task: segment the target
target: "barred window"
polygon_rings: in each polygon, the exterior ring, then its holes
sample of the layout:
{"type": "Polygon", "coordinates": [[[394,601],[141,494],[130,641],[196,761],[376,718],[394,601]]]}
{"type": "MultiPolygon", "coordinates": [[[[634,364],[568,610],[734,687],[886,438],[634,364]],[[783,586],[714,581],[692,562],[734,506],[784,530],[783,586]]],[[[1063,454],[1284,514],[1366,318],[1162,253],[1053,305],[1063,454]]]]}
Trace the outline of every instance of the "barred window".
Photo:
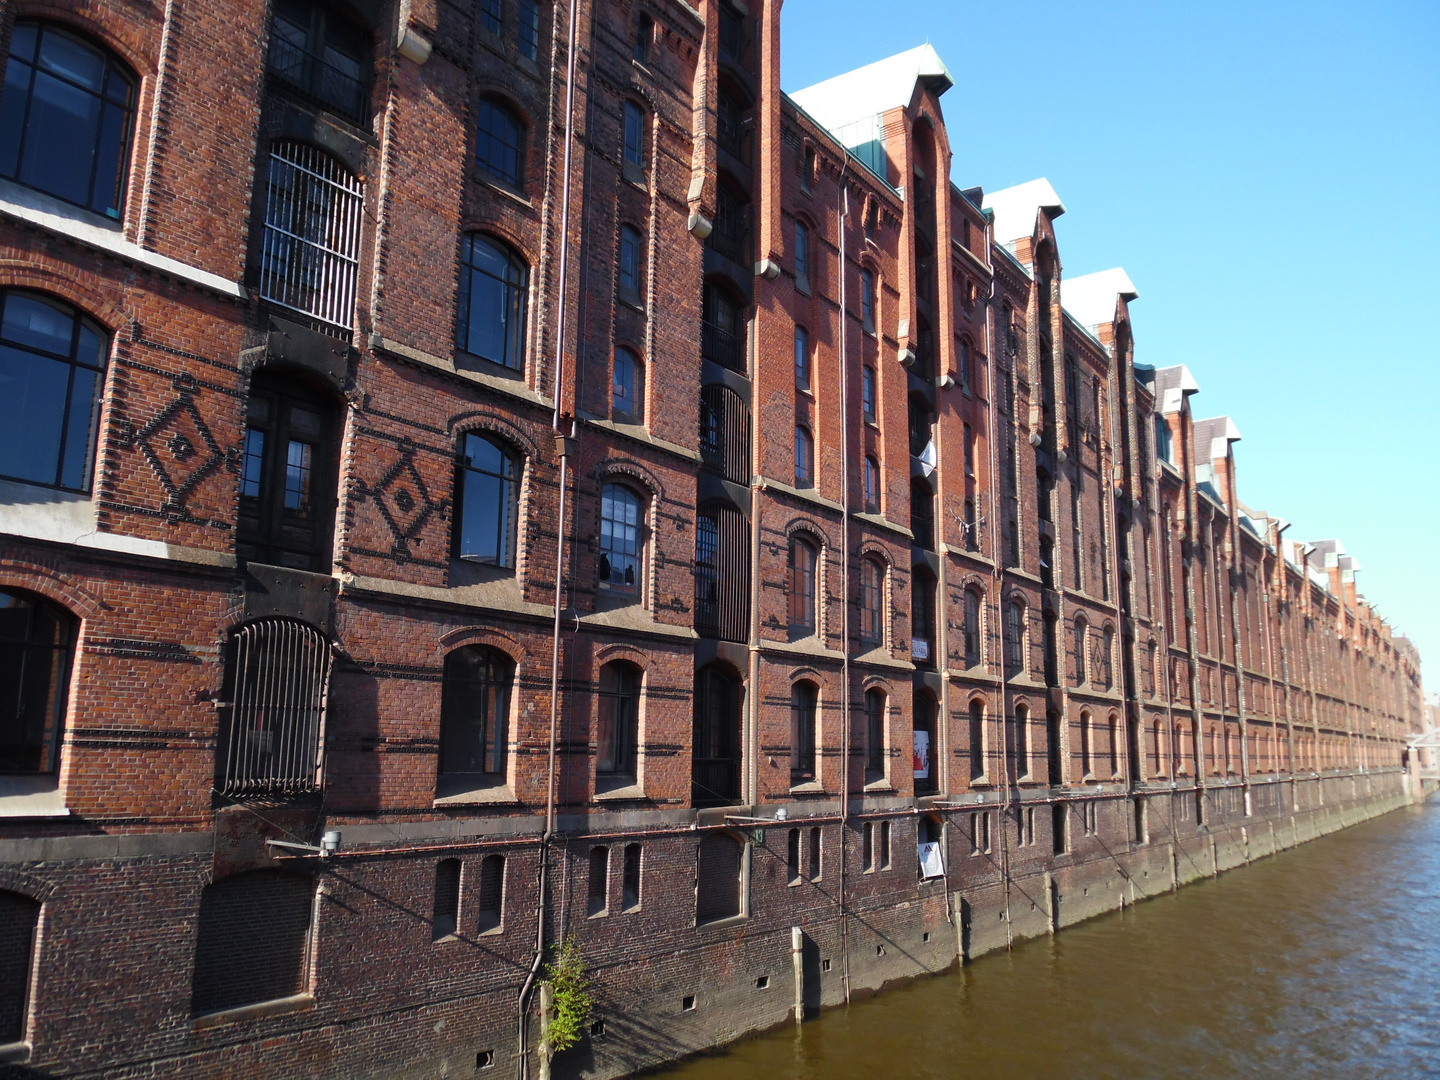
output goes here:
{"type": "Polygon", "coordinates": [[[264,233],[260,261],[260,291],[263,299],[314,318],[335,328],[348,329],[352,323],[360,243],[362,183],[332,158],[313,147],[295,142],[276,142],[272,147],[269,163],[264,233]]]}
{"type": "Polygon", "coordinates": [[[273,78],[287,89],[348,120],[361,124],[365,120],[372,60],[370,35],[338,14],[330,5],[300,0],[275,0],[268,68],[273,78]]]}
{"type": "Polygon", "coordinates": [[[480,168],[503,183],[516,188],[521,187],[524,159],[524,137],[522,125],[514,113],[497,102],[482,100],[479,105],[477,120],[476,163],[480,168]]]}
{"type": "Polygon", "coordinates": [[[514,663],[505,655],[485,646],[466,646],[448,653],[444,663],[441,724],[440,771],[443,790],[448,793],[457,782],[463,787],[503,779],[507,766],[509,704],[514,678],[514,663]]]}
{"type": "Polygon", "coordinates": [[[528,266],[516,251],[494,238],[476,233],[466,235],[463,243],[456,344],[460,350],[512,369],[523,369],[528,282],[528,266]]]}
{"type": "Polygon", "coordinates": [[[727,480],[739,484],[748,484],[750,477],[749,454],[749,410],[739,395],[724,385],[713,384],[702,387],[700,409],[700,450],[704,467],[720,474],[727,480]]]}
{"type": "Polygon", "coordinates": [[[268,869],[235,874],[205,887],[201,896],[192,988],[192,1012],[196,1014],[225,1010],[301,994],[307,986],[315,882],[311,877],[268,869]]]}
{"type": "Polygon", "coordinates": [[[461,460],[457,515],[456,555],[461,559],[512,569],[516,563],[516,545],[521,466],[518,457],[490,439],[481,435],[467,433],[461,460]]]}
{"type": "Polygon", "coordinates": [[[108,52],[55,25],[18,20],[12,32],[10,54],[0,106],[0,175],[116,220],[122,215],[138,82],[132,73],[108,52]]]}
{"type": "Polygon", "coordinates": [[[0,477],[83,493],[90,490],[109,342],[102,328],[74,309],[48,297],[24,292],[0,292],[0,382],[6,405],[5,421],[0,426],[0,477]]]}
{"type": "Polygon", "coordinates": [[[227,647],[226,686],[218,750],[216,786],[225,795],[296,794],[315,792],[320,789],[324,720],[331,651],[326,637],[313,627],[293,619],[264,619],[245,625],[232,634],[227,647]]]}

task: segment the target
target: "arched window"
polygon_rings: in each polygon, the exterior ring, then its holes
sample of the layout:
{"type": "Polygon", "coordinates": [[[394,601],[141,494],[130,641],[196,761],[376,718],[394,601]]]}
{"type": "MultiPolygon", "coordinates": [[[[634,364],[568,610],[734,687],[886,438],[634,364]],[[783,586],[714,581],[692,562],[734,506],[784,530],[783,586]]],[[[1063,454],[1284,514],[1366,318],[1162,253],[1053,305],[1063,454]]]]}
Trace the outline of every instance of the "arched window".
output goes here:
{"type": "Polygon", "coordinates": [[[862,408],[864,419],[870,423],[877,423],[877,400],[876,373],[874,368],[867,365],[862,368],[862,408]]]}
{"type": "Polygon", "coordinates": [[[1163,743],[1162,732],[1162,722],[1157,718],[1153,723],[1152,765],[1155,776],[1164,776],[1164,767],[1166,759],[1163,743]]]}
{"type": "Polygon", "coordinates": [[[65,611],[33,594],[0,589],[0,774],[52,773],[56,771],[68,699],[70,670],[77,624],[65,611]]]}
{"type": "Polygon", "coordinates": [[[638,714],[640,691],[640,671],[632,665],[621,662],[612,662],[601,668],[599,681],[596,774],[633,778],[637,777],[638,714]]]}
{"type": "Polygon", "coordinates": [[[801,180],[801,190],[807,192],[812,191],[813,186],[816,175],[816,153],[813,147],[806,146],[802,157],[801,180]]]}
{"type": "Polygon", "coordinates": [[[268,69],[273,79],[290,91],[346,119],[360,124],[365,121],[370,73],[373,65],[370,34],[346,20],[329,4],[303,0],[275,0],[268,69]]]}
{"type": "Polygon", "coordinates": [[[1025,658],[1026,631],[1025,627],[1026,615],[1024,603],[1016,599],[1007,606],[1006,635],[1006,665],[1012,672],[1023,671],[1025,658]]]}
{"type": "Polygon", "coordinates": [[[863,494],[866,513],[879,514],[881,509],[880,498],[880,467],[874,456],[867,456],[864,463],[863,484],[863,494]]]}
{"type": "Polygon", "coordinates": [[[457,557],[474,562],[508,568],[516,566],[516,545],[521,469],[519,458],[487,436],[472,433],[465,435],[461,460],[456,519],[459,525],[456,533],[457,557]]]}
{"type": "Polygon", "coordinates": [[[617,347],[614,355],[612,389],[612,411],[615,415],[615,419],[630,422],[642,422],[644,414],[644,372],[638,356],[628,348],[617,347]]]}
{"type": "Polygon", "coordinates": [[[1074,677],[1077,686],[1083,686],[1087,680],[1086,650],[1088,625],[1085,619],[1081,616],[1076,618],[1074,625],[1074,649],[1073,653],[1074,677]]]}
{"type": "Polygon", "coordinates": [[[914,477],[910,485],[910,526],[915,546],[928,551],[934,551],[935,545],[934,510],[933,506],[934,496],[929,483],[921,477],[914,477]]]}
{"type": "Polygon", "coordinates": [[[12,31],[10,54],[0,106],[0,175],[115,220],[122,216],[136,101],[136,78],[116,58],[102,49],[53,24],[17,21],[12,31]]]}
{"type": "Polygon", "coordinates": [[[34,937],[41,905],[32,898],[8,891],[0,891],[0,1043],[19,1043],[25,1038],[28,993],[31,980],[34,937]]]}
{"type": "Polygon", "coordinates": [[[808,333],[802,326],[796,325],[794,339],[795,383],[798,389],[809,392],[811,388],[811,358],[808,333]]]}
{"type": "Polygon", "coordinates": [[[886,701],[884,692],[872,687],[864,693],[864,707],[866,727],[865,753],[866,783],[882,780],[886,774],[886,757],[885,753],[886,735],[886,701]]]}
{"type": "Polygon", "coordinates": [[[315,890],[314,878],[266,868],[237,874],[207,885],[201,893],[192,986],[192,1013],[203,1014],[294,996],[305,991],[308,981],[311,924],[315,890]]]}
{"type": "Polygon", "coordinates": [[[334,402],[302,382],[262,368],[251,380],[241,467],[239,512],[236,533],[236,551],[240,558],[314,572],[330,572],[338,463],[338,436],[334,402]]]}
{"type": "Polygon", "coordinates": [[[972,700],[969,706],[969,744],[970,778],[972,782],[982,779],[985,775],[986,770],[984,730],[984,706],[980,700],[972,700]]]}
{"type": "Polygon", "coordinates": [[[788,624],[791,635],[806,636],[813,634],[816,629],[816,549],[809,541],[793,536],[789,542],[788,565],[788,624]]]}
{"type": "Polygon", "coordinates": [[[641,14],[637,21],[636,33],[633,48],[633,58],[637,63],[648,64],[650,47],[654,34],[654,27],[653,20],[647,15],[641,14]]]}
{"type": "Polygon", "coordinates": [[[290,619],[263,619],[245,625],[232,634],[227,645],[224,695],[216,760],[216,787],[226,795],[283,794],[311,793],[320,790],[322,735],[331,652],[326,636],[306,624],[290,619]]]}
{"type": "Polygon", "coordinates": [[[606,484],[601,491],[599,582],[601,588],[619,593],[639,594],[642,580],[642,506],[640,498],[630,488],[617,484],[606,484]]]}
{"type": "Polygon", "coordinates": [[[911,654],[914,663],[927,667],[933,667],[937,664],[936,609],[936,580],[924,566],[916,566],[912,572],[911,654]]]}
{"type": "Polygon", "coordinates": [[[460,350],[512,369],[523,369],[528,281],[528,266],[513,249],[489,236],[476,233],[464,237],[459,298],[457,345],[460,350]]]}
{"type": "Polygon", "coordinates": [[[439,769],[442,795],[504,782],[508,757],[510,700],[516,667],[507,656],[486,646],[466,646],[447,654],[444,665],[439,769]]]}
{"type": "Polygon", "coordinates": [[[620,230],[619,243],[618,288],[622,299],[638,305],[641,298],[641,269],[642,247],[641,236],[638,230],[629,225],[622,225],[620,230]]]}
{"type": "Polygon", "coordinates": [[[644,112],[638,104],[627,100],[624,105],[623,155],[625,163],[639,170],[643,170],[645,166],[644,132],[645,118],[644,112]]]}
{"type": "Polygon", "coordinates": [[[865,239],[874,241],[878,220],[878,203],[872,198],[868,202],[864,212],[863,224],[865,239]]]}
{"type": "Polygon", "coordinates": [[[967,589],[964,595],[964,612],[963,635],[965,663],[967,667],[973,667],[979,664],[982,658],[981,647],[981,597],[974,589],[967,589]]]}
{"type": "Polygon", "coordinates": [[[792,785],[812,781],[816,778],[815,764],[816,756],[816,719],[818,688],[811,682],[798,682],[791,687],[791,767],[790,776],[792,785]]]}
{"type": "Polygon", "coordinates": [[[1093,766],[1092,723],[1091,714],[1082,711],[1080,718],[1080,733],[1082,777],[1089,779],[1093,777],[1094,770],[1093,766]]]}
{"type": "Polygon", "coordinates": [[[884,571],[880,563],[871,557],[861,560],[860,571],[860,636],[862,641],[877,645],[883,641],[883,627],[882,614],[884,571]]]}
{"type": "Polygon", "coordinates": [[[346,332],[352,327],[362,222],[362,182],[331,157],[309,144],[281,140],[272,144],[268,167],[264,227],[260,257],[260,293],[265,300],[313,318],[346,332]]]}
{"type": "Polygon", "coordinates": [[[928,692],[916,691],[913,700],[913,774],[916,795],[931,794],[938,788],[938,746],[936,742],[936,701],[928,692]]]}
{"type": "Polygon", "coordinates": [[[5,292],[0,294],[0,384],[4,397],[5,413],[0,428],[0,477],[78,492],[90,490],[109,342],[101,327],[66,305],[34,293],[5,292]]]}
{"type": "Polygon", "coordinates": [[[1120,777],[1119,732],[1118,719],[1111,716],[1108,727],[1109,741],[1109,758],[1111,778],[1120,777]]]}
{"type": "Polygon", "coordinates": [[[814,485],[813,441],[809,431],[801,425],[795,428],[794,460],[795,484],[797,488],[808,488],[814,485]]]}
{"type": "Polygon", "coordinates": [[[1108,626],[1103,630],[1103,650],[1100,660],[1100,670],[1103,683],[1106,689],[1113,688],[1113,659],[1114,629],[1108,626]]]}
{"type": "Polygon", "coordinates": [[[516,115],[501,103],[483,99],[479,104],[477,115],[476,165],[492,177],[511,187],[520,188],[522,181],[524,158],[524,128],[516,115]]]}
{"type": "Polygon", "coordinates": [[[1014,773],[1013,780],[1018,780],[1028,776],[1030,771],[1029,756],[1029,722],[1028,707],[1022,703],[1015,706],[1013,725],[1012,756],[1014,773]]]}

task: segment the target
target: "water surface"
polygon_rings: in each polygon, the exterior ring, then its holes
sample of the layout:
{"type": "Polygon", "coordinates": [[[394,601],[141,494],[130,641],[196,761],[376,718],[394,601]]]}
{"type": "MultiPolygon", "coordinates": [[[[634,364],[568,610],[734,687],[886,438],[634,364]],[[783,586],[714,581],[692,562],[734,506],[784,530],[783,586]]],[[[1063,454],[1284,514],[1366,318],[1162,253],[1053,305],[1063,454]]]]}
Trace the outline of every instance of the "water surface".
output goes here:
{"type": "Polygon", "coordinates": [[[956,974],[920,980],[827,1012],[798,1030],[788,1028],[663,1072],[664,1080],[738,1080],[758,1077],[803,1080],[950,1080],[954,1078],[1239,1078],[1267,1080],[1440,1077],[1440,805],[1393,813],[1145,903],[981,959],[956,974]]]}

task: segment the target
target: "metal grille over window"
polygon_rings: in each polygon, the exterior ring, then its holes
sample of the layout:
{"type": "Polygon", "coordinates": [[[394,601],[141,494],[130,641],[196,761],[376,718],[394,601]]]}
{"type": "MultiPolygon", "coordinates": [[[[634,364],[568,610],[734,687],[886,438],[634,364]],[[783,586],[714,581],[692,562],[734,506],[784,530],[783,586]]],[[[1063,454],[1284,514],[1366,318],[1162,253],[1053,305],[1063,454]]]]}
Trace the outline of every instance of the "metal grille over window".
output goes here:
{"type": "Polygon", "coordinates": [[[252,623],[239,629],[230,640],[227,667],[228,707],[222,715],[220,745],[217,757],[217,787],[222,793],[235,796],[265,793],[301,794],[319,791],[323,726],[330,661],[329,643],[318,630],[293,620],[273,619],[252,623]]]}
{"type": "Polygon", "coordinates": [[[349,328],[353,311],[360,239],[362,183],[326,155],[307,145],[285,142],[274,144],[270,157],[264,234],[260,267],[262,298],[344,330],[349,328]]]}

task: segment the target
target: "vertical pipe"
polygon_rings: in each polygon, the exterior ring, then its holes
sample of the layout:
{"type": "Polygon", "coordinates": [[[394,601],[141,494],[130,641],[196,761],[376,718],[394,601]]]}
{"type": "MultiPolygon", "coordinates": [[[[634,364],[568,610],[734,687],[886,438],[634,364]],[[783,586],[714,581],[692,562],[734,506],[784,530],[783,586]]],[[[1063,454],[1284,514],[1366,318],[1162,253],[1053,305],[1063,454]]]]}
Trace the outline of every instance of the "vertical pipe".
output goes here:
{"type": "Polygon", "coordinates": [[[791,953],[794,984],[794,1017],[797,1027],[803,1023],[804,1013],[803,932],[800,927],[796,926],[791,928],[791,953]]]}
{"type": "Polygon", "coordinates": [[[849,445],[850,413],[848,391],[847,231],[849,214],[848,188],[845,176],[849,159],[845,153],[839,178],[840,200],[837,215],[840,270],[839,295],[839,353],[840,409],[842,440],[842,517],[841,524],[842,666],[841,739],[840,876],[838,897],[842,952],[843,985],[847,1005],[851,996],[848,930],[846,907],[847,837],[849,801],[851,710],[850,657],[850,528],[849,445]]]}

